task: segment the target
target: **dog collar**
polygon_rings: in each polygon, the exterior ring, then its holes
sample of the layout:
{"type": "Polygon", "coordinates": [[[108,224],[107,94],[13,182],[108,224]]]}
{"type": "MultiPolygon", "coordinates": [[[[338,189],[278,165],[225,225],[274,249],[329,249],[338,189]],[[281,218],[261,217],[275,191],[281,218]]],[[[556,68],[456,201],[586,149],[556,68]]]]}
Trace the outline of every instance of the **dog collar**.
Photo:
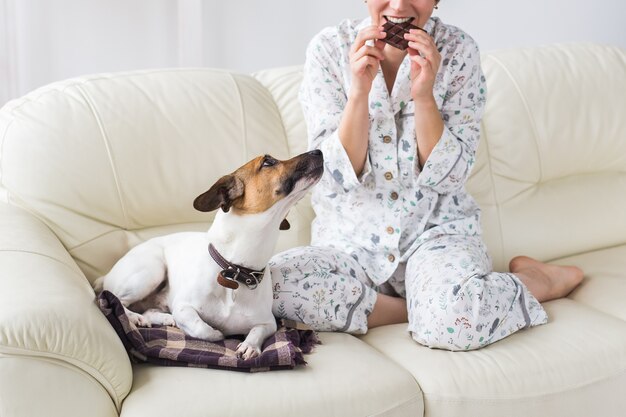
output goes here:
{"type": "Polygon", "coordinates": [[[249,289],[254,290],[261,283],[264,274],[264,270],[255,270],[228,262],[216,249],[212,244],[209,244],[208,250],[211,257],[222,269],[217,276],[217,282],[221,285],[227,288],[236,289],[239,287],[239,283],[246,285],[249,289]]]}

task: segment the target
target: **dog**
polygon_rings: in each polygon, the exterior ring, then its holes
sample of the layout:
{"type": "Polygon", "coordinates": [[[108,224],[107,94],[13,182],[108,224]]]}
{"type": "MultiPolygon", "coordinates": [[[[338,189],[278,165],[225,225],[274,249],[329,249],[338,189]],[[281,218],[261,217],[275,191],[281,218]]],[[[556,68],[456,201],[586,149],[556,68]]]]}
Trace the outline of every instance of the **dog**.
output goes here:
{"type": "Polygon", "coordinates": [[[320,150],[314,150],[284,161],[280,161],[268,155],[257,157],[230,174],[223,176],[207,191],[198,196],[193,203],[194,208],[205,213],[219,209],[208,232],[181,232],[151,239],[134,247],[114,265],[110,272],[96,280],[94,286],[97,292],[107,290],[116,295],[124,306],[131,322],[138,326],[164,325],[177,326],[189,336],[209,341],[218,341],[229,335],[248,335],[235,351],[238,357],[248,359],[259,356],[264,340],[278,329],[272,311],[273,294],[268,262],[273,253],[280,230],[288,229],[289,225],[285,218],[289,210],[321,178],[323,171],[323,156],[320,150]]]}

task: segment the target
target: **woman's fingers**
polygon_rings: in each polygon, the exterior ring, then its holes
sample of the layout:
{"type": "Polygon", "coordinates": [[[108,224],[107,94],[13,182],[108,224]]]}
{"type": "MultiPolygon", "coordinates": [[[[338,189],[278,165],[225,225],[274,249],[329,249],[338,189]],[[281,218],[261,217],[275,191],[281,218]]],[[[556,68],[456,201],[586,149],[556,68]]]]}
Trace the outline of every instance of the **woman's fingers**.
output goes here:
{"type": "Polygon", "coordinates": [[[376,41],[385,38],[386,34],[382,29],[382,26],[376,26],[372,25],[365,28],[358,33],[352,45],[351,49],[351,53],[355,53],[359,50],[365,45],[368,40],[376,41]]]}
{"type": "Polygon", "coordinates": [[[371,67],[372,71],[368,74],[370,75],[375,74],[378,70],[379,60],[373,57],[369,56],[365,56],[356,61],[354,65],[354,69],[357,74],[362,74],[371,67]]]}
{"type": "Polygon", "coordinates": [[[364,45],[352,55],[351,59],[353,62],[365,56],[371,56],[376,58],[380,60],[384,60],[384,56],[382,50],[374,46],[364,45]]]}
{"type": "Polygon", "coordinates": [[[422,54],[428,59],[432,62],[438,62],[440,59],[440,55],[432,38],[427,34],[422,31],[416,30],[411,30],[410,32],[405,34],[403,37],[409,41],[409,47],[420,52],[422,54]]]}

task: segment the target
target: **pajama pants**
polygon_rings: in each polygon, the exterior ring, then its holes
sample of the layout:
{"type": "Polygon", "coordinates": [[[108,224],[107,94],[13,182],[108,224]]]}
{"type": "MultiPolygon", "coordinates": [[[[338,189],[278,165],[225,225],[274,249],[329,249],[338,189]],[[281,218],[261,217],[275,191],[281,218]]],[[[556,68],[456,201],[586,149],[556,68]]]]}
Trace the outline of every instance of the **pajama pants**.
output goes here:
{"type": "Polygon", "coordinates": [[[517,277],[510,273],[493,272],[491,261],[480,237],[457,235],[442,235],[425,242],[405,262],[400,263],[393,276],[381,285],[375,285],[355,259],[337,249],[326,247],[298,247],[278,254],[271,259],[270,264],[274,293],[273,313],[278,317],[304,322],[319,331],[337,331],[359,334],[367,333],[367,317],[373,309],[378,293],[406,298],[408,314],[408,330],[415,341],[425,346],[455,351],[476,349],[499,340],[519,330],[547,322],[547,315],[540,304],[517,277]]]}

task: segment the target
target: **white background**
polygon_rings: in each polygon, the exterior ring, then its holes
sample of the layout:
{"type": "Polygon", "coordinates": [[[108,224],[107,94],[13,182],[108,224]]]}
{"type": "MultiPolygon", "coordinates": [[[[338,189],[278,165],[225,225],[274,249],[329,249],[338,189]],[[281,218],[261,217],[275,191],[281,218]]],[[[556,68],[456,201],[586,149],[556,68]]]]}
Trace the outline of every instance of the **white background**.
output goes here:
{"type": "MultiPolygon", "coordinates": [[[[363,0],[0,0],[0,104],[50,82],[84,74],[160,67],[201,66],[219,67],[247,73],[270,67],[302,64],[305,45],[313,35],[325,26],[336,24],[343,18],[362,18],[368,14],[363,0]]],[[[626,0],[442,0],[437,14],[447,23],[457,25],[468,32],[477,40],[483,51],[518,46],[530,46],[559,42],[590,41],[626,47],[626,0]]]]}

